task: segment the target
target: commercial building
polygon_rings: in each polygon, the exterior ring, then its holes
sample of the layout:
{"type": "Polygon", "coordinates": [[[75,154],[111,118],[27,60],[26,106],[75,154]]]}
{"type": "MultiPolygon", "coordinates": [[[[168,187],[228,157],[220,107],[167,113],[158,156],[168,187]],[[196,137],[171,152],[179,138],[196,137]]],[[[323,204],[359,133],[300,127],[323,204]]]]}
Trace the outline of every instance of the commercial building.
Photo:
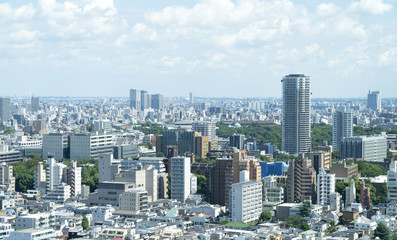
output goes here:
{"type": "Polygon", "coordinates": [[[361,158],[362,160],[372,162],[384,162],[384,159],[387,158],[387,138],[385,134],[380,135],[368,136],[348,137],[341,139],[341,148],[340,150],[342,159],[350,158],[357,159],[361,158]]]}
{"type": "Polygon", "coordinates": [[[0,97],[0,123],[3,123],[9,121],[11,118],[12,120],[11,109],[11,103],[10,98],[6,98],[0,97]]]}
{"type": "Polygon", "coordinates": [[[310,123],[311,102],[310,81],[310,77],[306,76],[303,74],[291,74],[286,76],[282,79],[283,89],[283,109],[282,132],[282,150],[291,154],[295,154],[309,152],[311,148],[310,123]]]}
{"type": "Polygon", "coordinates": [[[92,206],[104,206],[108,205],[117,206],[119,205],[119,195],[129,190],[131,190],[135,188],[135,184],[134,183],[126,182],[107,181],[103,182],[99,182],[99,184],[98,188],[95,193],[90,193],[89,195],[88,204],[92,206]]]}
{"type": "Polygon", "coordinates": [[[147,192],[144,190],[133,189],[135,190],[130,190],[120,194],[119,205],[119,209],[123,211],[132,211],[136,212],[141,211],[147,211],[148,209],[148,199],[147,192]]]}
{"type": "Polygon", "coordinates": [[[244,150],[244,145],[245,137],[244,135],[240,135],[234,134],[230,136],[229,137],[229,146],[231,147],[235,147],[240,150],[244,150]]]}
{"type": "Polygon", "coordinates": [[[360,174],[358,171],[358,164],[356,163],[349,163],[349,165],[346,161],[343,161],[339,162],[333,163],[330,169],[330,173],[333,174],[335,174],[335,178],[338,180],[347,181],[353,178],[358,179],[360,178],[360,174]]]}
{"type": "Polygon", "coordinates": [[[381,95],[380,91],[371,91],[371,89],[368,93],[367,98],[367,108],[372,110],[380,112],[381,110],[381,95]]]}
{"type": "Polygon", "coordinates": [[[151,98],[149,101],[150,95],[146,90],[141,90],[141,95],[140,93],[141,99],[141,110],[143,110],[147,109],[151,107],[150,104],[151,98]]]}
{"type": "Polygon", "coordinates": [[[117,145],[113,146],[113,154],[115,159],[122,159],[131,158],[135,158],[139,157],[138,149],[138,145],[136,144],[125,144],[121,145],[117,145]]]}
{"type": "Polygon", "coordinates": [[[305,200],[309,200],[315,203],[316,193],[316,172],[312,166],[310,159],[300,159],[296,160],[291,160],[289,165],[287,177],[286,198],[286,202],[291,203],[297,202],[301,202],[305,200]]]}
{"type": "Polygon", "coordinates": [[[389,170],[387,173],[387,198],[389,202],[397,202],[397,161],[392,161],[390,164],[389,170]]]}
{"type": "Polygon", "coordinates": [[[240,182],[232,184],[231,189],[231,217],[233,222],[239,222],[248,223],[256,221],[259,217],[262,211],[262,183],[257,181],[249,181],[249,175],[248,171],[241,171],[240,176],[240,182]]]}
{"type": "Polygon", "coordinates": [[[215,123],[206,121],[202,122],[193,122],[192,125],[192,130],[195,131],[200,132],[202,136],[207,136],[209,137],[209,141],[212,141],[216,139],[216,127],[215,123]]]}
{"type": "Polygon", "coordinates": [[[43,158],[48,158],[49,155],[53,156],[56,160],[60,160],[64,158],[69,159],[70,157],[69,137],[65,134],[55,133],[51,133],[43,136],[43,158]]]}
{"type": "Polygon", "coordinates": [[[40,135],[47,134],[47,130],[46,121],[45,119],[41,119],[37,120],[34,120],[33,123],[33,133],[40,134],[40,135]]]}
{"type": "Polygon", "coordinates": [[[316,151],[310,152],[302,154],[301,157],[310,159],[312,161],[312,165],[318,174],[319,173],[319,169],[322,168],[326,169],[330,169],[330,168],[332,164],[332,159],[331,161],[332,154],[331,152],[318,150],[316,151]]]}
{"type": "Polygon", "coordinates": [[[195,139],[195,153],[194,153],[196,157],[205,158],[206,158],[209,151],[209,137],[207,136],[196,136],[195,139]]]}
{"type": "Polygon", "coordinates": [[[288,168],[288,164],[287,166],[284,162],[261,162],[263,161],[259,162],[259,163],[261,167],[261,178],[265,178],[266,176],[273,175],[281,176],[284,175],[284,170],[285,172],[288,168]]]}
{"type": "Polygon", "coordinates": [[[3,162],[0,166],[0,187],[3,191],[7,191],[14,192],[15,190],[15,178],[13,175],[13,166],[10,166],[3,162]]]}
{"type": "Polygon", "coordinates": [[[284,189],[282,186],[278,186],[277,184],[277,180],[276,176],[267,176],[263,178],[263,201],[266,202],[276,202],[274,203],[284,202],[284,189]]]}
{"type": "Polygon", "coordinates": [[[8,163],[9,162],[13,162],[22,161],[23,159],[20,151],[9,150],[8,145],[2,144],[0,144],[0,163],[4,162],[8,163]]]}
{"type": "Polygon", "coordinates": [[[31,99],[31,108],[32,112],[37,112],[39,110],[40,104],[39,98],[37,97],[32,96],[31,99]]]}
{"type": "Polygon", "coordinates": [[[79,134],[70,135],[70,159],[90,159],[97,158],[103,154],[109,154],[113,152],[113,135],[105,134],[101,135],[79,134]]]}
{"type": "Polygon", "coordinates": [[[353,117],[352,110],[342,107],[337,109],[333,115],[333,124],[332,141],[332,145],[334,150],[340,150],[340,146],[342,138],[345,137],[352,137],[353,135],[353,117]]]}
{"type": "Polygon", "coordinates": [[[155,94],[151,95],[151,107],[156,110],[159,110],[164,108],[164,99],[162,94],[155,94]]]}
{"type": "Polygon", "coordinates": [[[131,89],[130,92],[130,107],[136,109],[134,110],[140,111],[141,109],[141,91],[136,89],[131,89]]]}
{"type": "Polygon", "coordinates": [[[330,200],[330,195],[334,193],[335,191],[335,175],[326,173],[324,169],[320,167],[317,177],[317,204],[322,205],[330,205],[331,201],[330,200]]]}
{"type": "Polygon", "coordinates": [[[184,157],[175,157],[171,158],[171,198],[183,202],[187,199],[190,194],[191,189],[190,188],[190,180],[191,182],[190,176],[191,174],[190,169],[191,167],[190,158],[184,157]]]}
{"type": "Polygon", "coordinates": [[[94,120],[93,123],[94,127],[94,131],[98,131],[101,132],[105,131],[106,132],[111,132],[112,130],[112,122],[109,120],[94,120]]]}

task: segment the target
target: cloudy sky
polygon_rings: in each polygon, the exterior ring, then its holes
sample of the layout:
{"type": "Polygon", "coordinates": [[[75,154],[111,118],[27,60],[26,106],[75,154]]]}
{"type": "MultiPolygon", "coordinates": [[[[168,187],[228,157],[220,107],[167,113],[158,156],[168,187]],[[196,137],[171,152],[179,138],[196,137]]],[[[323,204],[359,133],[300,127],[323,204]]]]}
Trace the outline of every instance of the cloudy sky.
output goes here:
{"type": "Polygon", "coordinates": [[[383,97],[397,97],[397,0],[378,0],[330,1],[306,0],[297,1],[279,0],[274,1],[248,0],[79,0],[63,1],[59,0],[12,0],[0,2],[0,67],[1,79],[0,96],[19,96],[33,94],[39,96],[128,96],[128,88],[141,88],[153,93],[161,92],[167,96],[187,96],[190,90],[197,96],[281,97],[281,78],[288,73],[303,73],[312,77],[312,87],[313,97],[365,97],[369,89],[381,90],[383,97]]]}

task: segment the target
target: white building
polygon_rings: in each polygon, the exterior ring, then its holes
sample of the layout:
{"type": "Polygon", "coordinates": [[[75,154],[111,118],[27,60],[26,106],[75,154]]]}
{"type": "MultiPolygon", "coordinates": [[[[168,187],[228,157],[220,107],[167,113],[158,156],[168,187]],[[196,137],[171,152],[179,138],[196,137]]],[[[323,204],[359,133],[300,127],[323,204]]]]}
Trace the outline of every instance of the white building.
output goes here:
{"type": "Polygon", "coordinates": [[[201,132],[202,134],[202,136],[208,136],[210,141],[215,140],[216,136],[216,127],[215,123],[206,121],[202,122],[193,122],[192,125],[192,130],[194,131],[201,132]]]}
{"type": "Polygon", "coordinates": [[[114,208],[105,206],[107,207],[96,207],[93,212],[92,215],[92,220],[93,224],[91,225],[95,225],[97,223],[102,223],[106,220],[113,216],[114,208]]]}
{"type": "Polygon", "coordinates": [[[191,165],[190,158],[184,157],[172,157],[171,160],[171,198],[183,202],[187,199],[190,194],[191,190],[191,171],[190,173],[191,165]]]}
{"type": "Polygon", "coordinates": [[[369,91],[367,97],[367,108],[369,109],[373,109],[371,110],[376,111],[380,112],[381,110],[381,95],[380,91],[369,91]]]}
{"type": "Polygon", "coordinates": [[[280,186],[277,186],[277,180],[276,176],[265,176],[267,177],[263,178],[264,183],[263,184],[263,198],[264,202],[283,202],[284,200],[284,188],[280,186]]]}
{"type": "Polygon", "coordinates": [[[13,175],[13,166],[10,166],[3,162],[0,166],[0,184],[2,189],[6,191],[14,192],[15,190],[15,178],[13,175]]]}
{"type": "Polygon", "coordinates": [[[148,210],[148,195],[146,191],[144,190],[133,189],[135,190],[130,190],[125,192],[120,195],[119,200],[119,209],[125,211],[135,211],[135,212],[148,210]]]}
{"type": "Polygon", "coordinates": [[[81,167],[77,167],[77,162],[73,160],[72,160],[67,170],[67,182],[69,186],[70,184],[70,194],[73,198],[73,196],[77,196],[81,194],[81,179],[82,181],[81,174],[82,169],[81,167]]]}
{"type": "Polygon", "coordinates": [[[193,194],[197,193],[197,177],[193,174],[191,174],[191,179],[190,177],[191,182],[190,185],[191,183],[190,189],[191,187],[191,194],[193,194]]]}
{"type": "Polygon", "coordinates": [[[374,221],[371,221],[371,220],[361,215],[355,219],[354,222],[354,229],[357,230],[363,230],[374,231],[376,229],[377,225],[378,224],[374,221]]]}
{"type": "Polygon", "coordinates": [[[35,171],[34,181],[34,186],[36,190],[40,190],[41,194],[47,193],[46,192],[47,181],[46,174],[46,170],[43,162],[39,162],[38,165],[37,169],[35,171]]]}
{"type": "Polygon", "coordinates": [[[25,229],[16,231],[10,233],[10,236],[5,238],[7,240],[41,240],[54,239],[56,235],[54,229],[25,229]]]}
{"type": "Polygon", "coordinates": [[[349,187],[346,187],[346,194],[345,203],[345,207],[349,207],[350,206],[354,203],[356,202],[356,192],[355,183],[353,179],[350,182],[350,183],[349,187]]]}
{"type": "Polygon", "coordinates": [[[334,193],[335,191],[335,174],[327,174],[323,168],[320,168],[317,177],[317,203],[320,205],[326,205],[330,204],[330,194],[334,193]]]}
{"type": "Polygon", "coordinates": [[[47,174],[47,191],[51,191],[55,189],[55,187],[62,184],[63,180],[63,176],[64,170],[66,167],[67,166],[61,163],[57,163],[55,159],[51,156],[48,157],[47,164],[48,164],[47,169],[46,176],[47,174]]]}
{"type": "Polygon", "coordinates": [[[352,110],[342,107],[337,109],[333,115],[333,123],[332,142],[332,146],[334,150],[339,150],[340,148],[341,139],[344,137],[352,137],[353,135],[353,117],[352,110]]]}
{"type": "Polygon", "coordinates": [[[397,161],[392,161],[390,164],[389,170],[387,173],[387,195],[388,201],[391,201],[396,202],[397,200],[397,161]]]}
{"type": "Polygon", "coordinates": [[[329,195],[329,200],[330,210],[333,211],[339,212],[341,209],[340,203],[341,201],[341,196],[338,192],[334,192],[329,195]]]}
{"type": "Polygon", "coordinates": [[[240,182],[238,183],[232,184],[231,193],[231,204],[232,222],[242,222],[247,223],[255,221],[258,219],[262,211],[262,183],[255,181],[249,181],[249,175],[248,171],[240,171],[240,182]]]}
{"type": "Polygon", "coordinates": [[[348,137],[344,137],[341,141],[341,148],[340,150],[342,159],[351,158],[355,159],[360,158],[364,161],[377,162],[384,162],[384,159],[387,158],[387,138],[386,134],[379,134],[381,135],[366,136],[348,137]]]}
{"type": "Polygon", "coordinates": [[[96,131],[100,131],[111,132],[112,130],[112,125],[111,121],[107,120],[94,120],[93,123],[95,132],[96,131]]]}
{"type": "Polygon", "coordinates": [[[0,223],[0,239],[3,239],[9,236],[12,231],[13,233],[14,229],[12,227],[12,225],[8,223],[0,223]]]}
{"type": "Polygon", "coordinates": [[[49,228],[55,225],[55,214],[53,213],[38,213],[36,214],[30,214],[18,216],[15,221],[15,229],[20,229],[37,228],[35,229],[42,228],[49,228]]]}
{"type": "Polygon", "coordinates": [[[103,154],[108,154],[113,152],[113,135],[105,134],[100,135],[100,134],[91,135],[89,134],[74,134],[70,136],[70,159],[88,159],[97,158],[103,154]]]}

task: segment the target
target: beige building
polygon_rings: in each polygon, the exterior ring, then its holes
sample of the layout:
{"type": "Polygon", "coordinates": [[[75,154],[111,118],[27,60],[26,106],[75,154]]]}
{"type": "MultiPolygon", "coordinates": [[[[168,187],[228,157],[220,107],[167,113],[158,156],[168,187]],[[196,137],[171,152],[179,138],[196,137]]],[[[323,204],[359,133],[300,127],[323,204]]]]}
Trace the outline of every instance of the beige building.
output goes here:
{"type": "Polygon", "coordinates": [[[13,168],[12,166],[8,166],[6,163],[2,163],[0,166],[0,182],[1,188],[5,190],[6,191],[14,192],[15,190],[15,178],[13,175],[13,168]]]}
{"type": "Polygon", "coordinates": [[[354,176],[357,180],[358,179],[360,178],[360,174],[358,171],[358,164],[356,163],[347,164],[346,161],[342,161],[338,163],[333,163],[332,167],[330,168],[330,172],[331,174],[335,174],[335,177],[337,181],[347,181],[353,178],[354,176]]]}
{"type": "Polygon", "coordinates": [[[312,167],[310,159],[299,159],[297,160],[292,160],[288,169],[287,179],[286,196],[286,202],[290,203],[301,202],[304,200],[313,200],[316,196],[316,170],[312,167]]]}

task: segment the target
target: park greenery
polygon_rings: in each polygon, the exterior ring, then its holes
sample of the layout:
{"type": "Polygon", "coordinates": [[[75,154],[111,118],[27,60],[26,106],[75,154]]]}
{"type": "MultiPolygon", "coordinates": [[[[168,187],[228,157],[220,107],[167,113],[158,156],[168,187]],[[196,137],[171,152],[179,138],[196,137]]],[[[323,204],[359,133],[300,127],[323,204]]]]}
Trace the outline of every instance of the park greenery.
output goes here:
{"type": "MultiPolygon", "coordinates": [[[[387,201],[387,187],[386,183],[383,183],[378,191],[378,193],[376,189],[371,183],[368,179],[366,182],[365,180],[365,186],[370,188],[370,196],[371,204],[374,205],[381,203],[386,203],[387,201]]],[[[345,200],[346,187],[348,187],[350,183],[351,182],[336,182],[335,185],[335,191],[341,194],[343,202],[345,200]]],[[[360,188],[361,182],[357,180],[355,180],[356,196],[356,202],[360,202],[360,188]]]]}
{"type": "Polygon", "coordinates": [[[150,134],[154,134],[155,136],[160,135],[164,132],[165,129],[164,129],[162,125],[158,124],[154,124],[148,121],[144,123],[139,125],[134,126],[133,130],[138,130],[142,132],[146,135],[150,134]]]}
{"type": "Polygon", "coordinates": [[[377,226],[374,233],[374,237],[377,237],[382,240],[389,240],[391,239],[390,232],[389,228],[383,223],[381,221],[377,226]]]}
{"type": "Polygon", "coordinates": [[[3,126],[5,125],[0,124],[0,131],[3,131],[5,135],[6,134],[10,134],[14,133],[14,130],[8,127],[3,126]]]}

